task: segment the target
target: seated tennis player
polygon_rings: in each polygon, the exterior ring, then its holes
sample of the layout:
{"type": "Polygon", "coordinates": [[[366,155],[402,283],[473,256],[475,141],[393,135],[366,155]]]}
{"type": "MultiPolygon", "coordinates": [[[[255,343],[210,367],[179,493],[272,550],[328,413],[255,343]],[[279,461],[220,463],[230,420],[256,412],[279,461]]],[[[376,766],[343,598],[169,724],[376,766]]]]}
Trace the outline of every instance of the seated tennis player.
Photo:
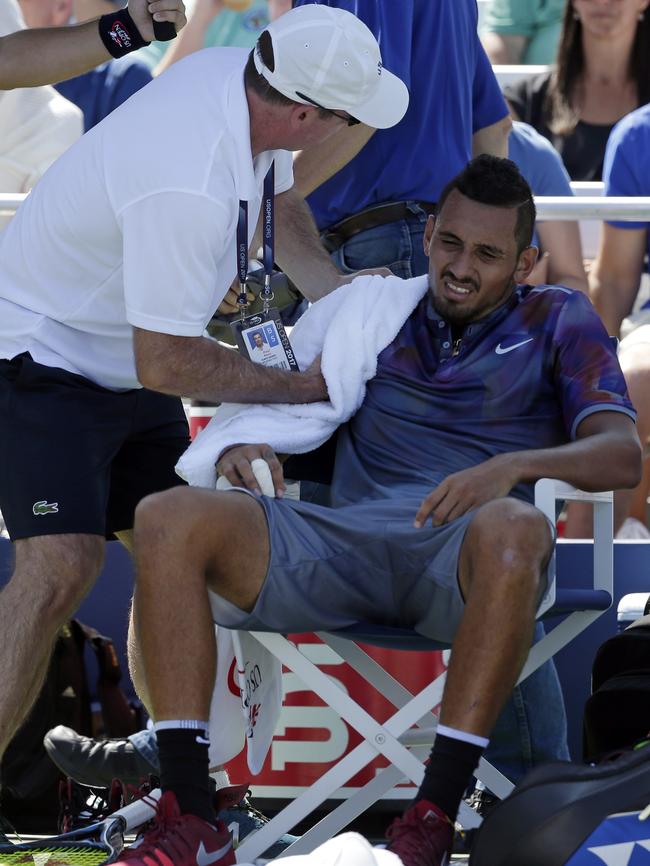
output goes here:
{"type": "Polygon", "coordinates": [[[281,466],[270,445],[235,447],[220,455],[218,469],[242,489],[228,492],[179,487],[148,497],[139,504],[136,519],[137,588],[135,610],[148,696],[159,743],[163,794],[157,824],[138,846],[123,853],[120,863],[200,866],[235,863],[224,826],[216,826],[209,795],[207,721],[215,673],[214,621],[228,628],[285,632],[337,629],[360,621],[411,628],[453,646],[437,737],[416,799],[387,831],[388,846],[408,866],[437,866],[447,863],[459,801],[489,740],[491,729],[521,670],[530,646],[536,612],[546,585],[555,532],[533,503],[533,482],[549,476],[591,491],[634,487],[641,475],[641,452],[623,376],[606,331],[585,295],[562,287],[526,285],[538,251],[530,244],[536,212],[530,189],[512,161],[484,156],[472,161],[442,192],[436,217],[430,216],[424,239],[431,266],[422,280],[422,298],[380,357],[359,410],[339,431],[330,507],[257,495],[250,463],[261,455],[270,465],[277,494],[284,489],[281,466]]]}

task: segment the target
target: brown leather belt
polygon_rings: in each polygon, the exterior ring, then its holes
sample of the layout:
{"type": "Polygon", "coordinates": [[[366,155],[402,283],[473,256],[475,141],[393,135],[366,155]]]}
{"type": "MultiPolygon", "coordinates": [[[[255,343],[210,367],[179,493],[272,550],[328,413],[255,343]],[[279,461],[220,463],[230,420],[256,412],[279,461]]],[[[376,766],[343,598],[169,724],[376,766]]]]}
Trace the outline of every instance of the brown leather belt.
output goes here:
{"type": "Polygon", "coordinates": [[[337,249],[345,242],[360,232],[406,218],[415,216],[411,205],[416,205],[423,209],[428,215],[435,212],[435,203],[420,201],[407,202],[403,201],[376,205],[344,219],[325,230],[321,233],[321,240],[328,251],[332,252],[337,249]]]}

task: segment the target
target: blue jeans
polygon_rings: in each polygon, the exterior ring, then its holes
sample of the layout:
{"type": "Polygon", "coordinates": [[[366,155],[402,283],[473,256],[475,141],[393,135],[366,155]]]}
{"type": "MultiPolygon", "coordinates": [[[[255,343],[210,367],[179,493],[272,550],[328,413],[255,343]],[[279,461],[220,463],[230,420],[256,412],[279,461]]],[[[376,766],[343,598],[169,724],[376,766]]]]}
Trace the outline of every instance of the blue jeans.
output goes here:
{"type": "Polygon", "coordinates": [[[128,739],[136,749],[139,752],[154,766],[159,767],[159,762],[156,732],[152,729],[146,728],[129,736],[128,739]]]}
{"type": "MultiPolygon", "coordinates": [[[[549,660],[515,688],[493,730],[485,757],[513,782],[519,781],[533,766],[553,760],[570,760],[567,742],[567,723],[563,697],[555,664],[549,660]]],[[[545,634],[542,623],[538,622],[535,631],[534,642],[539,641],[545,634]]]]}
{"type": "Polygon", "coordinates": [[[414,202],[409,202],[409,207],[413,216],[360,232],[347,241],[330,255],[339,270],[344,273],[350,273],[364,268],[387,267],[398,277],[409,278],[427,273],[428,267],[428,259],[424,252],[423,243],[424,231],[428,217],[427,213],[414,202]]]}

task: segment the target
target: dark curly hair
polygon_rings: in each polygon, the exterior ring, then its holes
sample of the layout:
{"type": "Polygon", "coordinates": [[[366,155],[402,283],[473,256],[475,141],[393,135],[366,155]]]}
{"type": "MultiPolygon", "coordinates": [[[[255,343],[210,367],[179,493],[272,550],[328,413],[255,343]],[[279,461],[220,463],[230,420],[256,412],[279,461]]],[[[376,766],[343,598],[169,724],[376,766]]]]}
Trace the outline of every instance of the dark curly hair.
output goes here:
{"type": "Polygon", "coordinates": [[[438,199],[436,213],[439,215],[447,198],[453,190],[457,190],[466,197],[477,202],[498,207],[518,209],[515,230],[518,254],[531,244],[536,216],[536,210],[531,189],[515,163],[511,160],[486,154],[482,154],[469,162],[464,169],[447,184],[438,199]]]}

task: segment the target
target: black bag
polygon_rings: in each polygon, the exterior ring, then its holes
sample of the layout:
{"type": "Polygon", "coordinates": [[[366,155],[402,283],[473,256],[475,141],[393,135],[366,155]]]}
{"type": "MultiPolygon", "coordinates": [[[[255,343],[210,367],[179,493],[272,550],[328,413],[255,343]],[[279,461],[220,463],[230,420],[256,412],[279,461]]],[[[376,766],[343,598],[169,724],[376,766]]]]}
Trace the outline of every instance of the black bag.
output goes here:
{"type": "Polygon", "coordinates": [[[18,830],[25,829],[36,832],[55,832],[58,809],[58,788],[62,775],[47,755],[43,745],[43,737],[53,726],[63,724],[86,736],[125,736],[141,728],[141,711],[131,706],[119,684],[122,674],[115,648],[111,640],[74,619],[63,627],[56,641],[44,685],[29,715],[10,743],[0,765],[1,810],[18,830]],[[96,695],[101,706],[101,718],[93,712],[84,649],[87,644],[94,651],[98,672],[96,695]]]}
{"type": "Polygon", "coordinates": [[[650,801],[650,744],[635,751],[629,751],[615,760],[592,766],[563,762],[555,762],[537,767],[530,771],[509,796],[492,809],[477,832],[470,856],[470,866],[564,866],[610,814],[644,809],[650,801]]]}
{"type": "Polygon", "coordinates": [[[597,652],[592,669],[592,693],[586,703],[583,720],[583,756],[585,761],[599,760],[605,754],[630,747],[650,733],[650,616],[645,616],[634,622],[624,631],[603,643],[597,652]]]}

